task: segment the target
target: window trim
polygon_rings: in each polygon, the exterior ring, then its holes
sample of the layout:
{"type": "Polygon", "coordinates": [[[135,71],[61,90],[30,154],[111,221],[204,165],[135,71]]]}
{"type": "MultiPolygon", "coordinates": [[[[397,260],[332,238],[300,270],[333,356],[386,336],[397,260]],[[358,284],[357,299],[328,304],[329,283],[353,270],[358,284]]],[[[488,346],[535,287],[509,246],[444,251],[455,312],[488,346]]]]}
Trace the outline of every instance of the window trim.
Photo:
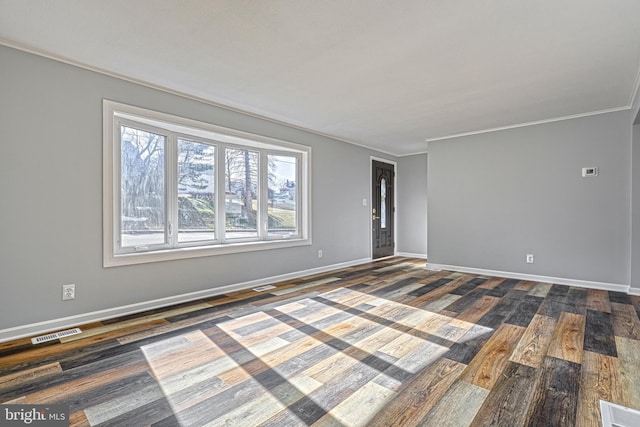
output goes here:
{"type": "MultiPolygon", "coordinates": [[[[311,147],[251,133],[103,99],[103,267],[110,267],[182,259],[311,245],[311,147]],[[283,155],[296,157],[298,161],[296,197],[299,233],[294,237],[271,236],[268,231],[268,218],[257,217],[263,224],[258,223],[258,240],[226,240],[224,236],[225,230],[216,227],[216,241],[208,241],[203,245],[175,242],[177,246],[141,252],[118,253],[117,241],[120,231],[120,139],[120,121],[126,122],[136,128],[143,127],[166,136],[166,177],[171,180],[177,172],[172,170],[177,166],[177,156],[171,140],[177,137],[215,144],[216,162],[216,186],[221,184],[224,189],[224,159],[224,148],[233,146],[245,149],[255,149],[259,151],[259,168],[266,166],[268,155],[283,155]],[[263,235],[259,232],[262,228],[266,230],[263,235]]],[[[267,206],[268,186],[267,182],[258,182],[259,193],[259,212],[267,206]]],[[[224,223],[224,218],[218,220],[219,215],[224,216],[224,209],[216,209],[216,225],[224,223]]],[[[216,204],[220,207],[221,198],[224,207],[224,195],[216,191],[216,204]]],[[[172,213],[165,207],[168,222],[172,213]]],[[[258,173],[261,181],[264,173],[258,173]]],[[[167,236],[170,245],[172,236],[167,236]]]]}

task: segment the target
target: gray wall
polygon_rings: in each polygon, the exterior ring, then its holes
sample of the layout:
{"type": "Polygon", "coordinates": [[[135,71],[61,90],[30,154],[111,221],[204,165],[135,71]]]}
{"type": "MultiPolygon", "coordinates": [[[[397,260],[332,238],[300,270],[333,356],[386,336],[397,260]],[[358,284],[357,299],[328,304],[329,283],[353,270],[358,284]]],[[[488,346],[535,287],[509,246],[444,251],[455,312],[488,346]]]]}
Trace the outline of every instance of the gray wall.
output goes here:
{"type": "Polygon", "coordinates": [[[428,193],[429,213],[428,255],[431,263],[628,285],[630,266],[630,247],[631,119],[629,111],[611,113],[429,143],[428,193]],[[599,177],[581,178],[581,167],[596,166],[600,169],[599,177]],[[525,264],[526,253],[535,254],[535,264],[525,264]]]}
{"type": "Polygon", "coordinates": [[[630,284],[632,289],[632,293],[640,294],[640,112],[632,129],[633,136],[632,157],[632,236],[630,284]]]}
{"type": "Polygon", "coordinates": [[[0,46],[0,204],[0,329],[44,321],[293,272],[367,258],[370,252],[368,207],[362,207],[362,199],[369,196],[370,156],[396,158],[320,136],[166,93],[0,46]],[[312,180],[313,246],[112,268],[102,268],[102,102],[103,98],[307,145],[313,147],[312,180]],[[76,300],[61,302],[61,284],[76,283],[76,300]],[[317,259],[317,249],[323,249],[324,257],[317,259]]]}
{"type": "Polygon", "coordinates": [[[397,219],[398,223],[397,242],[397,251],[403,253],[426,257],[427,251],[427,153],[408,156],[399,157],[398,163],[397,184],[397,200],[398,208],[397,219]]]}

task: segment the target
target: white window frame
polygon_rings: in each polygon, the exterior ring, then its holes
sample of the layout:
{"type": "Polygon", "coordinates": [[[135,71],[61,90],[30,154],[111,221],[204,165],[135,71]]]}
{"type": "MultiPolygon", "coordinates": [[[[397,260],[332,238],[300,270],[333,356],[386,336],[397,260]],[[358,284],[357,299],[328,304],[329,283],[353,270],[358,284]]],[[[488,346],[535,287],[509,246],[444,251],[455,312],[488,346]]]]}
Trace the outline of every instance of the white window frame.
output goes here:
{"type": "Polygon", "coordinates": [[[103,99],[103,266],[110,267],[236,253],[311,245],[311,147],[155,111],[103,99]],[[165,203],[170,206],[178,201],[168,200],[175,195],[177,200],[177,139],[181,138],[215,146],[216,223],[215,240],[177,243],[177,218],[172,209],[165,208],[166,226],[174,228],[174,233],[168,235],[168,243],[138,250],[120,248],[118,242],[121,236],[120,191],[120,124],[160,134],[166,137],[165,157],[166,171],[165,203]],[[225,239],[225,148],[249,149],[258,152],[258,199],[257,238],[225,239]],[[279,236],[268,233],[268,186],[266,179],[268,155],[292,156],[297,159],[296,195],[297,235],[279,236]]]}

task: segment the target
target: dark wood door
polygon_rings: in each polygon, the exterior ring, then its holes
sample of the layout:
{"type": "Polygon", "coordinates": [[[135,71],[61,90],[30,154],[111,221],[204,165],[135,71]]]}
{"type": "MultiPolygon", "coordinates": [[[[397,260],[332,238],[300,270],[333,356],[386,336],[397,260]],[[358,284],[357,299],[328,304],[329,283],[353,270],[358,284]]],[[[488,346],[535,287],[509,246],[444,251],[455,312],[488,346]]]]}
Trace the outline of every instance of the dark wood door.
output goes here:
{"type": "Polygon", "coordinates": [[[394,237],[395,233],[394,228],[394,180],[395,176],[394,165],[374,160],[372,162],[372,209],[372,255],[373,259],[390,256],[394,255],[395,242],[394,237]]]}

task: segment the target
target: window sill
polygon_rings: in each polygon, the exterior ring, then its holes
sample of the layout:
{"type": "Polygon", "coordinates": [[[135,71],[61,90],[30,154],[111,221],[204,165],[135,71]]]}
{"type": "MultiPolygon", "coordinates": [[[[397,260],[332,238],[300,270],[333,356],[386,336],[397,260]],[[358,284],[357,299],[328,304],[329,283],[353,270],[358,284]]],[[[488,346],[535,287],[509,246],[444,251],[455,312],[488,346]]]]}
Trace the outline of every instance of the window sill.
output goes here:
{"type": "Polygon", "coordinates": [[[286,240],[241,242],[208,246],[188,247],[147,252],[132,253],[119,255],[105,254],[103,264],[104,268],[111,267],[168,261],[237,253],[241,253],[311,245],[311,239],[286,239],[286,240]]]}

